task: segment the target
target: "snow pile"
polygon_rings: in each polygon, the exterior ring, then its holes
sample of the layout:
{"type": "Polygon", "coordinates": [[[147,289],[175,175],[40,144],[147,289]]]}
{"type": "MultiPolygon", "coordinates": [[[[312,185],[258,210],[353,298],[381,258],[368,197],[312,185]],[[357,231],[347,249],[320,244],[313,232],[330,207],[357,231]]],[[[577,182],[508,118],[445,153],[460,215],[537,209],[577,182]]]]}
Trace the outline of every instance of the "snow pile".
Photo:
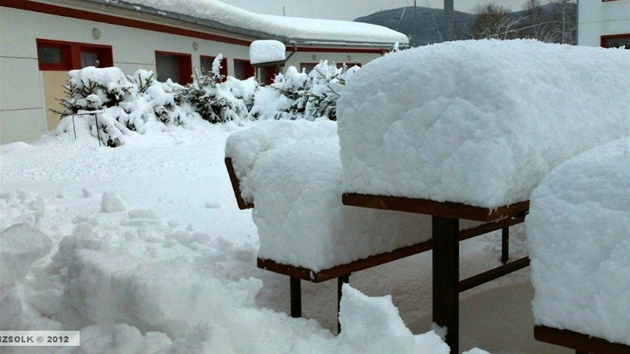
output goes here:
{"type": "Polygon", "coordinates": [[[48,236],[29,225],[24,223],[17,223],[0,232],[0,289],[4,289],[9,286],[24,280],[34,262],[48,254],[51,250],[52,246],[52,242],[48,236]]]}
{"type": "Polygon", "coordinates": [[[250,43],[249,54],[251,64],[257,64],[271,62],[280,62],[285,60],[285,53],[286,49],[284,44],[282,42],[275,40],[257,40],[250,43]]]}
{"type": "Polygon", "coordinates": [[[338,102],[338,116],[344,191],[378,195],[388,195],[458,202],[491,208],[529,199],[531,190],[559,163],[587,149],[630,134],[630,79],[630,54],[627,50],[579,47],[547,44],[529,40],[500,41],[484,40],[451,42],[393,53],[370,62],[350,80],[338,102]]]}
{"type": "MultiPolygon", "coordinates": [[[[96,212],[82,211],[45,202],[37,196],[26,192],[3,193],[0,198],[0,238],[3,282],[0,288],[0,329],[9,330],[81,330],[81,351],[93,353],[245,353],[329,352],[333,353],[364,352],[366,339],[404,349],[401,353],[448,353],[448,347],[432,332],[414,337],[404,325],[390,299],[369,298],[347,286],[340,318],[349,334],[335,338],[313,320],[289,318],[286,314],[257,307],[255,298],[263,284],[260,279],[239,276],[239,271],[254,263],[254,248],[235,247],[229,240],[187,228],[169,226],[152,209],[131,209],[115,213],[98,212],[98,200],[91,200],[94,206],[85,208],[96,212]],[[379,323],[362,323],[360,319],[369,317],[387,320],[379,323]]],[[[48,353],[50,348],[5,348],[7,353],[48,353]]],[[[70,353],[74,348],[60,348],[59,353],[70,353]]]]}
{"type": "Polygon", "coordinates": [[[347,21],[324,20],[305,18],[297,18],[256,14],[215,0],[129,0],[128,3],[151,7],[155,9],[177,13],[216,22],[229,27],[241,28],[250,32],[263,34],[300,41],[311,40],[330,42],[373,43],[392,44],[396,42],[408,43],[408,38],[403,34],[384,27],[370,24],[347,21]]]}
{"type": "MultiPolygon", "coordinates": [[[[297,121],[270,121],[231,135],[226,144],[226,156],[232,158],[236,174],[239,179],[243,198],[255,204],[254,220],[257,226],[260,239],[259,257],[285,264],[305,267],[317,271],[428,240],[431,236],[431,222],[428,216],[344,206],[341,201],[342,170],[339,155],[339,145],[334,122],[324,120],[312,122],[301,120],[297,121]]],[[[463,228],[474,224],[463,223],[463,228]]]]}
{"type": "Polygon", "coordinates": [[[391,295],[377,298],[370,298],[345,283],[342,289],[342,298],[339,311],[342,330],[338,338],[341,343],[341,353],[411,353],[416,351],[417,341],[421,341],[423,350],[429,353],[449,353],[450,349],[435,332],[429,332],[423,335],[414,337],[404,324],[398,314],[397,308],[393,305],[391,295]],[[365,336],[366,332],[373,335],[365,336]]]}
{"type": "Polygon", "coordinates": [[[533,309],[536,324],[574,331],[602,338],[612,342],[630,345],[630,237],[630,138],[623,138],[587,151],[565,162],[554,169],[532,193],[530,213],[526,219],[527,234],[530,251],[532,280],[535,290],[533,309]]]}

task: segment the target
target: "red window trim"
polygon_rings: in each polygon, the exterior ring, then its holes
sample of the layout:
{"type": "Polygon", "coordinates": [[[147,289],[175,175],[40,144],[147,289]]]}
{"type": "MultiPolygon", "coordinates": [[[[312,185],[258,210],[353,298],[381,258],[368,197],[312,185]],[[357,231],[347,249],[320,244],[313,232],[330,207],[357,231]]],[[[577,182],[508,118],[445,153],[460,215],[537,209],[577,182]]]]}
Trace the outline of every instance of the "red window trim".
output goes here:
{"type": "Polygon", "coordinates": [[[81,52],[96,52],[100,63],[99,67],[109,67],[113,66],[113,60],[112,47],[105,45],[97,45],[89,43],[85,43],[64,41],[36,38],[36,46],[37,48],[39,71],[67,71],[75,69],[81,69],[81,52]],[[61,48],[62,52],[62,63],[49,63],[41,62],[39,56],[39,47],[44,47],[61,48]]]}
{"type": "MultiPolygon", "coordinates": [[[[611,39],[624,38],[630,38],[630,33],[626,33],[626,34],[605,35],[602,35],[600,38],[600,46],[606,48],[608,48],[608,44],[607,41],[611,39]]],[[[606,1],[610,1],[612,0],[608,0],[606,1]]]]}
{"type": "Polygon", "coordinates": [[[71,44],[59,42],[36,39],[37,52],[39,69],[41,71],[67,71],[73,69],[71,44]],[[40,56],[40,48],[57,48],[61,50],[62,63],[52,63],[42,62],[40,56]]]}
{"type": "MultiPolygon", "coordinates": [[[[255,76],[255,68],[252,66],[250,61],[246,59],[239,59],[235,58],[234,60],[233,58],[234,64],[235,69],[237,67],[236,63],[243,63],[245,66],[245,77],[243,78],[238,78],[241,79],[247,79],[255,76]]],[[[236,72],[235,75],[236,77],[236,72]]]]}
{"type": "MultiPolygon", "coordinates": [[[[177,57],[179,61],[178,65],[179,73],[179,84],[184,85],[192,83],[192,55],[187,53],[183,53],[163,51],[155,51],[155,54],[168,55],[177,57]]],[[[157,59],[156,64],[157,66],[157,59]]]]}

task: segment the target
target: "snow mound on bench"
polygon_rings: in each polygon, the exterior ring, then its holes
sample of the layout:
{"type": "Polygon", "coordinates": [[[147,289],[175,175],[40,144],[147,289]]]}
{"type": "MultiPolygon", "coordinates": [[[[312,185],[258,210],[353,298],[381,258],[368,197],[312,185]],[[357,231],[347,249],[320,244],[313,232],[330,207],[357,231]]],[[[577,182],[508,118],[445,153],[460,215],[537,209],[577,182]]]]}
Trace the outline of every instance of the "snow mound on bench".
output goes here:
{"type": "Polygon", "coordinates": [[[537,324],[569,330],[602,338],[612,342],[630,344],[630,237],[630,138],[624,138],[587,151],[565,162],[552,171],[549,175],[532,193],[530,213],[526,219],[526,225],[530,250],[532,282],[535,289],[533,312],[537,324]]]}
{"type": "Polygon", "coordinates": [[[529,199],[530,192],[552,169],[563,161],[590,148],[628,135],[630,130],[630,99],[630,54],[627,50],[580,47],[550,44],[529,40],[500,41],[483,40],[450,42],[393,53],[368,63],[347,84],[338,102],[338,130],[340,139],[344,192],[399,196],[457,202],[492,208],[529,199]]]}
{"type": "MultiPolygon", "coordinates": [[[[315,272],[402,247],[409,246],[428,240],[431,236],[431,220],[429,216],[344,206],[342,202],[342,169],[339,154],[339,145],[334,121],[298,121],[268,121],[234,134],[228,140],[226,146],[226,156],[231,157],[241,184],[242,194],[255,204],[254,218],[260,238],[259,258],[270,259],[279,263],[308,268],[315,272]]],[[[461,222],[462,229],[476,224],[472,222],[461,222]]]]}

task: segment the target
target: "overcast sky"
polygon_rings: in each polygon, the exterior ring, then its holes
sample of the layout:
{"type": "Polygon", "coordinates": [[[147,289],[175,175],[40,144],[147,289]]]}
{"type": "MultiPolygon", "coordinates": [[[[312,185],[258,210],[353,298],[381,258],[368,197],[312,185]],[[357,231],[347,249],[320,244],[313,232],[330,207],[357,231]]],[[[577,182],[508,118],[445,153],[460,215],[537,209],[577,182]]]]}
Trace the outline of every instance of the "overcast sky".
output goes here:
{"type": "MultiPolygon", "coordinates": [[[[284,15],[294,17],[305,17],[343,20],[350,20],[382,10],[386,10],[408,6],[413,6],[415,0],[219,0],[221,1],[259,14],[284,15]]],[[[474,13],[477,6],[493,2],[516,11],[521,10],[526,0],[454,0],[455,10],[465,12],[474,13]]],[[[416,0],[417,7],[443,8],[443,0],[416,0]]],[[[547,2],[542,0],[541,4],[547,2]]]]}

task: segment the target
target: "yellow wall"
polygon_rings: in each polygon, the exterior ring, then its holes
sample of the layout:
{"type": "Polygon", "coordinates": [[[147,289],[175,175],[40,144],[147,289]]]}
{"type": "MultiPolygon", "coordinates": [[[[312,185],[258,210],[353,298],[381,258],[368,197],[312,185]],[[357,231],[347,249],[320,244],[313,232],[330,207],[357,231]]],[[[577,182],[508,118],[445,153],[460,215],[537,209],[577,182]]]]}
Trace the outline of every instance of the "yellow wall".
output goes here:
{"type": "Polygon", "coordinates": [[[46,115],[47,130],[49,131],[53,129],[60,120],[61,116],[58,114],[51,111],[52,110],[59,112],[63,112],[64,109],[59,100],[63,98],[68,98],[66,95],[66,91],[63,86],[69,77],[67,71],[42,71],[46,115]]]}

